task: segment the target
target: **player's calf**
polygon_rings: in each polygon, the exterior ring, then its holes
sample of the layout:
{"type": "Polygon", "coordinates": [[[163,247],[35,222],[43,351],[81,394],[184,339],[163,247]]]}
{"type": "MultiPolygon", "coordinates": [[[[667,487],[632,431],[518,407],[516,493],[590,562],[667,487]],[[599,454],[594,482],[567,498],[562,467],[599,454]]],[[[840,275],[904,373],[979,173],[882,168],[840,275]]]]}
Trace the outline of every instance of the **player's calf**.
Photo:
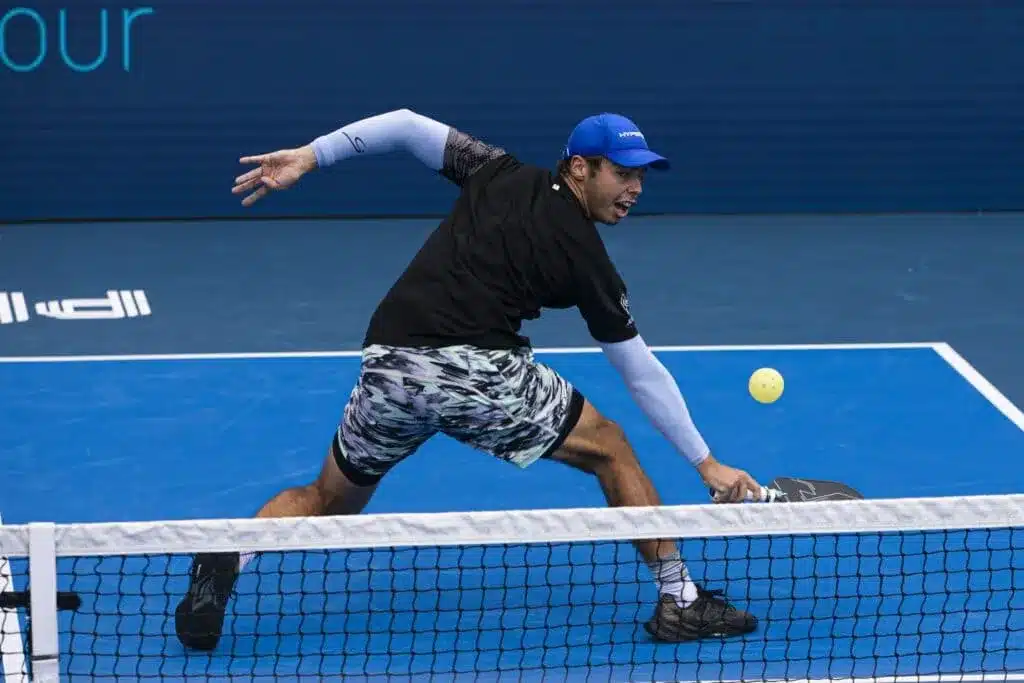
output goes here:
{"type": "MultiPolygon", "coordinates": [[[[602,415],[587,401],[576,424],[559,449],[552,454],[550,459],[559,461],[596,477],[608,503],[611,507],[632,506],[656,506],[662,503],[653,484],[641,466],[623,430],[618,424],[602,415]]],[[[637,541],[637,548],[648,562],[654,562],[663,556],[672,554],[675,547],[674,541],[637,541]]]]}

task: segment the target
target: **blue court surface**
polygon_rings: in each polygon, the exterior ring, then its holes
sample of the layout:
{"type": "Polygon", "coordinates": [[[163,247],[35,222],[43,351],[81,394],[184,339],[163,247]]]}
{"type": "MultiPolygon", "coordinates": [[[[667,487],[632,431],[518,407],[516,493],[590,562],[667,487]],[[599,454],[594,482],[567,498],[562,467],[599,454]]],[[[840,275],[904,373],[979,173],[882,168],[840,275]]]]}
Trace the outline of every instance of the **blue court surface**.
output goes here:
{"type": "MultiPolygon", "coordinates": [[[[73,588],[89,596],[86,613],[63,617],[62,632],[120,634],[106,642],[64,641],[63,652],[93,649],[93,655],[66,658],[64,666],[90,680],[147,674],[233,676],[252,681],[276,673],[284,679],[330,671],[373,674],[387,666],[439,671],[506,668],[532,680],[742,679],[746,676],[819,678],[958,673],[965,670],[1024,670],[1019,643],[1012,662],[995,654],[1024,629],[1024,599],[1014,593],[1010,536],[979,532],[965,539],[991,567],[985,594],[968,596],[967,554],[942,551],[942,536],[867,539],[854,547],[796,539],[769,548],[768,541],[708,541],[704,558],[689,558],[691,571],[710,580],[736,582],[768,625],[742,641],[683,646],[654,645],[638,626],[652,608],[651,588],[629,545],[506,551],[499,548],[372,554],[364,551],[260,559],[271,580],[246,573],[229,627],[239,633],[213,655],[184,655],[165,616],[184,588],[187,557],[174,557],[174,579],[164,579],[166,558],[90,559],[60,566],[76,573],[73,588]],[[910,560],[879,563],[878,550],[890,545],[910,560]],[[783,592],[770,579],[780,570],[788,576],[783,592]],[[136,569],[146,579],[118,579],[136,569]],[[833,578],[811,578],[825,566],[833,578]],[[356,656],[369,650],[393,657],[356,656]],[[858,592],[882,597],[857,601],[858,592]]],[[[282,487],[309,482],[316,474],[359,366],[356,353],[263,354],[0,359],[0,452],[6,453],[8,480],[0,510],[6,523],[125,521],[249,516],[282,487]]],[[[843,480],[872,498],[1017,493],[1024,478],[1024,416],[946,344],[659,348],[658,355],[678,380],[700,428],[721,460],[747,470],[764,482],[779,474],[843,480]],[[750,372],[763,365],[778,368],[786,378],[786,393],[776,405],[758,405],[745,391],[750,372]]],[[[555,463],[541,462],[522,471],[439,436],[390,473],[366,512],[439,512],[494,509],[601,507],[605,503],[596,482],[555,463]]],[[[592,349],[548,349],[537,355],[571,379],[602,411],[622,424],[666,504],[705,503],[706,493],[695,473],[645,419],[604,357],[592,349]]]]}
{"type": "MultiPolygon", "coordinates": [[[[122,521],[247,516],[284,486],[308,483],[317,473],[358,370],[358,354],[344,353],[139,357],[109,360],[0,359],[0,401],[5,406],[0,445],[17,488],[6,492],[1,512],[8,524],[38,519],[62,522],[122,521]]],[[[847,481],[871,498],[1018,492],[1024,469],[1024,439],[1019,412],[1009,405],[1007,416],[930,345],[662,350],[658,354],[680,384],[696,422],[720,459],[765,480],[782,473],[847,481]],[[775,366],[787,380],[784,398],[771,406],[755,403],[745,389],[752,369],[775,366]],[[999,466],[978,468],[978,457],[998,458],[999,466]]],[[[392,472],[366,512],[436,512],[489,509],[601,506],[604,499],[593,481],[557,464],[543,462],[522,472],[439,435],[392,472]]],[[[646,420],[605,358],[589,349],[541,351],[537,356],[572,380],[599,409],[622,425],[667,504],[706,503],[706,496],[694,473],[646,420]]]]}

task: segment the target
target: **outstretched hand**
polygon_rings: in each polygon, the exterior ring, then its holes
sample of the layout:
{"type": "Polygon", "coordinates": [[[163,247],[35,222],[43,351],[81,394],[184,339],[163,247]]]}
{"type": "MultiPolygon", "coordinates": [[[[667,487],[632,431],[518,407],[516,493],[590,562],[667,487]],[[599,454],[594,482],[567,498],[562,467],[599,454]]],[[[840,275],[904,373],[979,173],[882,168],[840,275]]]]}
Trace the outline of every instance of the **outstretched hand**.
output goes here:
{"type": "Polygon", "coordinates": [[[315,155],[311,147],[305,146],[300,148],[280,150],[264,154],[243,157],[238,161],[243,164],[258,164],[258,166],[237,177],[231,193],[238,195],[248,193],[242,200],[242,205],[248,207],[258,201],[270,192],[284,190],[294,185],[303,175],[316,168],[317,164],[315,155]]]}

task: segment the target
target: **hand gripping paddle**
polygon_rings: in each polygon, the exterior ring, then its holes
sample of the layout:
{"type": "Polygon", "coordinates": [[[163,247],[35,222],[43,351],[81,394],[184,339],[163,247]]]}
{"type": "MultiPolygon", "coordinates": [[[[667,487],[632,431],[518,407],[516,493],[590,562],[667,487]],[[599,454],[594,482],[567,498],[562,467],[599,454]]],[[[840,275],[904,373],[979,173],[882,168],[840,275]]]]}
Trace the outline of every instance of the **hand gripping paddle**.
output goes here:
{"type": "MultiPolygon", "coordinates": [[[[750,502],[807,502],[845,500],[861,500],[865,497],[859,492],[847,485],[838,482],[816,479],[807,479],[791,477],[777,477],[766,486],[762,486],[760,495],[755,497],[748,492],[745,501],[750,502]]],[[[717,493],[712,490],[711,495],[713,500],[717,500],[717,493]]]]}

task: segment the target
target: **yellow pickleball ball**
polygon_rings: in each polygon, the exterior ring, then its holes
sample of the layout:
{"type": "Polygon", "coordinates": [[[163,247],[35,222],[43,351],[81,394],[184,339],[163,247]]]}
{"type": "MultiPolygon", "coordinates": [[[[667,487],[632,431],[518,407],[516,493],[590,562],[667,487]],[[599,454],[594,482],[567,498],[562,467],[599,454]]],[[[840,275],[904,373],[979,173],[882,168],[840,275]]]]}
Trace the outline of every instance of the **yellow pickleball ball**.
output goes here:
{"type": "Polygon", "coordinates": [[[773,368],[760,368],[751,375],[748,385],[751,396],[757,401],[764,404],[774,403],[780,398],[784,390],[784,380],[781,374],[773,368]]]}

